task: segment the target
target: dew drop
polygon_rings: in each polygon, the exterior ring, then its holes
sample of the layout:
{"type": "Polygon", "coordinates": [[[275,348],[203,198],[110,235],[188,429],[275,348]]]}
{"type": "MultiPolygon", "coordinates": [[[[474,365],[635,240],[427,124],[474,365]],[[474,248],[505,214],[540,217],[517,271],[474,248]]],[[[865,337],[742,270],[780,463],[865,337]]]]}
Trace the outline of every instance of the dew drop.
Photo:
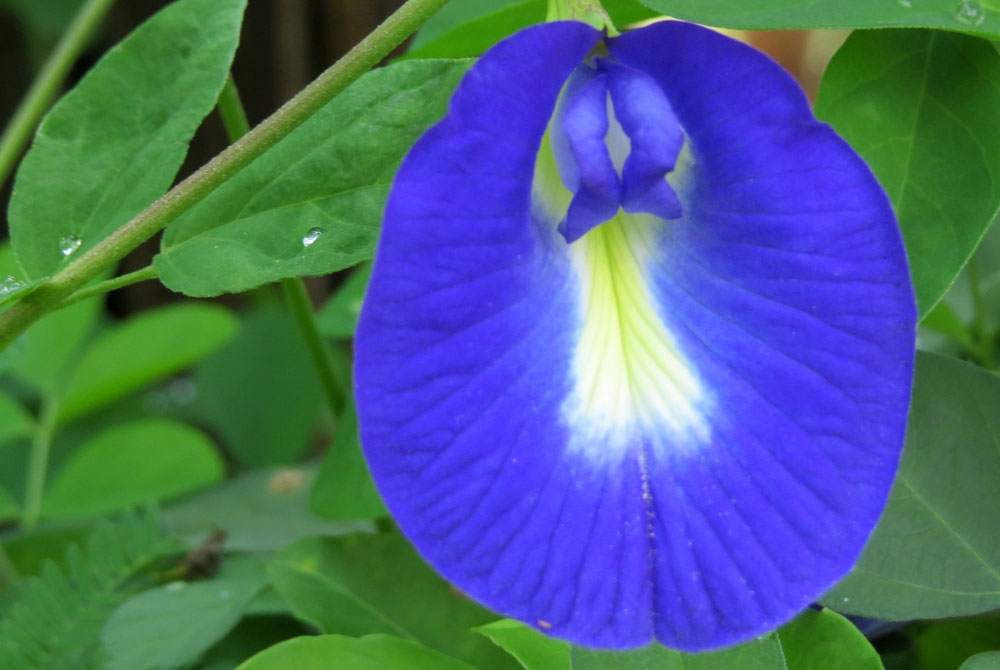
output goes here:
{"type": "Polygon", "coordinates": [[[59,240],[58,244],[60,252],[62,255],[67,257],[74,253],[82,244],[82,240],[76,235],[71,233],[66,235],[65,235],[59,240]]]}
{"type": "Polygon", "coordinates": [[[21,288],[24,284],[11,275],[7,275],[3,280],[0,280],[0,296],[5,296],[21,288]]]}
{"type": "Polygon", "coordinates": [[[315,243],[325,232],[322,228],[316,227],[312,227],[301,239],[303,247],[308,247],[315,243]]]}
{"type": "Polygon", "coordinates": [[[897,0],[898,4],[902,7],[907,9],[912,8],[912,0],[897,0]]]}
{"type": "Polygon", "coordinates": [[[957,6],[955,14],[957,20],[962,23],[973,26],[978,26],[982,24],[986,17],[986,10],[975,0],[962,0],[957,6]]]}
{"type": "Polygon", "coordinates": [[[180,590],[186,587],[186,583],[182,581],[175,581],[170,583],[166,586],[166,590],[172,592],[180,590]]]}
{"type": "Polygon", "coordinates": [[[225,600],[229,599],[230,595],[230,593],[228,590],[224,590],[219,593],[219,596],[221,600],[225,600]]]}

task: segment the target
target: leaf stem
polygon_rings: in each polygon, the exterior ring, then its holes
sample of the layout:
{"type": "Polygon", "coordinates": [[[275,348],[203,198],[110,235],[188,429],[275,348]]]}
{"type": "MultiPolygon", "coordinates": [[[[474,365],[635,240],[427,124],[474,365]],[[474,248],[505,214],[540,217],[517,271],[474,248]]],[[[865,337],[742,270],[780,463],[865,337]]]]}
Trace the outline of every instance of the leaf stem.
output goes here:
{"type": "Polygon", "coordinates": [[[11,173],[39,121],[51,105],[71,68],[103,20],[115,0],[88,0],[79,10],[68,28],[38,74],[0,137],[0,185],[4,184],[11,173]]]}
{"type": "Polygon", "coordinates": [[[50,395],[43,400],[38,422],[31,446],[25,489],[25,500],[22,515],[22,526],[29,529],[36,525],[40,517],[49,459],[59,403],[57,397],[50,395]]]}
{"type": "MultiPolygon", "coordinates": [[[[348,391],[346,380],[341,378],[335,365],[329,347],[321,335],[314,311],[304,280],[298,277],[282,279],[281,283],[290,311],[297,322],[311,356],[333,419],[337,418],[343,401],[348,391]]],[[[236,142],[249,131],[249,125],[239,93],[231,74],[218,101],[218,108],[231,141],[236,142]]]]}
{"type": "Polygon", "coordinates": [[[289,306],[299,325],[313,360],[333,419],[337,420],[345,398],[349,392],[349,384],[339,373],[328,345],[321,335],[312,305],[304,281],[300,278],[291,278],[280,281],[289,306]]]}
{"type": "Polygon", "coordinates": [[[85,299],[107,293],[140,282],[157,278],[156,269],[152,265],[81,289],[68,296],[58,307],[62,308],[85,299]]]}
{"type": "Polygon", "coordinates": [[[217,108],[224,124],[230,142],[236,142],[250,132],[251,128],[235,82],[231,74],[230,74],[219,98],[217,108]]]}
{"type": "Polygon", "coordinates": [[[207,196],[303,123],[355,80],[378,63],[449,0],[407,0],[401,7],[343,57],[267,119],[125,224],[40,285],[31,293],[0,315],[0,352],[33,323],[53,309],[104,269],[109,267],[161,230],[171,221],[207,196]]]}

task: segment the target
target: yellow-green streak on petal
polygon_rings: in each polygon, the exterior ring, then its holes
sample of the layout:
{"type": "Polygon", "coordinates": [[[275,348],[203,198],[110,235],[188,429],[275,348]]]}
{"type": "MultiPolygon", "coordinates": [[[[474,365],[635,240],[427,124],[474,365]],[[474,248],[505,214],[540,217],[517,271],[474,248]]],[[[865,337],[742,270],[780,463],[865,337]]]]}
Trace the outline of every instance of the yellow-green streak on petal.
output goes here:
{"type": "Polygon", "coordinates": [[[574,362],[576,396],[568,407],[576,428],[583,421],[597,434],[628,433],[640,429],[688,443],[691,438],[706,438],[707,428],[702,413],[703,391],[662,320],[644,274],[644,268],[656,252],[653,248],[657,227],[664,223],[652,217],[631,215],[620,211],[616,218],[595,228],[570,248],[580,281],[582,308],[582,324],[574,362]]]}

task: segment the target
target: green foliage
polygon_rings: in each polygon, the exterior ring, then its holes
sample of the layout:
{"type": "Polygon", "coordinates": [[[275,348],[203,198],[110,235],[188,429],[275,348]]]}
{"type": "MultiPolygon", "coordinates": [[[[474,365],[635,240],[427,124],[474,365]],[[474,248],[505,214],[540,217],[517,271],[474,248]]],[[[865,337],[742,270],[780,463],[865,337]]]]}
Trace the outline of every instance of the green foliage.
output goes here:
{"type": "Polygon", "coordinates": [[[128,514],[119,522],[102,526],[90,536],[83,551],[73,546],[67,554],[65,570],[49,563],[40,577],[29,578],[20,585],[14,601],[0,621],[0,670],[70,670],[89,667],[99,650],[98,638],[106,617],[136,589],[131,580],[169,546],[161,533],[158,515],[152,512],[140,514],[128,514]]]}
{"type": "Polygon", "coordinates": [[[655,644],[632,652],[597,651],[574,646],[571,653],[571,670],[646,670],[653,668],[660,670],[729,670],[738,668],[742,670],[791,670],[785,661],[778,635],[772,634],[748,643],[718,651],[698,654],[686,654],[655,644]]]}
{"type": "Polygon", "coordinates": [[[139,212],[168,188],[184,158],[188,142],[205,116],[210,112],[225,81],[237,43],[245,0],[179,0],[156,15],[110,52],[44,119],[31,149],[20,166],[9,212],[11,237],[21,265],[30,278],[46,276],[60,268],[67,258],[82,253],[139,212]]]}
{"type": "Polygon", "coordinates": [[[275,551],[307,536],[335,536],[358,532],[371,532],[375,529],[370,521],[332,522],[319,517],[309,509],[309,493],[315,479],[315,470],[305,465],[292,468],[274,468],[245,472],[233,478],[222,485],[167,509],[164,514],[168,527],[173,531],[196,540],[201,539],[207,531],[218,528],[227,532],[226,549],[233,551],[275,551]]]}
{"type": "Polygon", "coordinates": [[[797,618],[780,629],[778,634],[788,670],[882,670],[883,667],[878,654],[861,632],[849,621],[837,613],[827,609],[819,611],[808,609],[797,618]]]}
{"type": "Polygon", "coordinates": [[[371,263],[366,263],[351,272],[349,276],[324,305],[317,315],[317,320],[322,334],[328,337],[346,338],[352,337],[356,326],[371,273],[372,267],[371,263]]]}
{"type": "Polygon", "coordinates": [[[471,666],[427,648],[415,642],[386,635],[372,635],[359,638],[353,638],[336,635],[324,635],[316,637],[301,637],[283,642],[261,653],[239,666],[239,670],[328,670],[331,666],[331,659],[336,659],[337,670],[434,670],[474,670],[471,666]]]}
{"type": "Polygon", "coordinates": [[[571,645],[564,641],[542,635],[525,624],[515,620],[505,619],[477,627],[476,631],[486,636],[516,659],[525,670],[568,670],[570,666],[571,645]]]}
{"type": "Polygon", "coordinates": [[[929,31],[875,31],[854,33],[833,59],[824,77],[816,107],[817,116],[831,123],[867,161],[892,199],[905,239],[920,312],[928,313],[960,272],[1000,209],[1000,190],[994,186],[994,175],[1000,173],[1000,86],[1000,56],[987,41],[967,36],[929,31]]]}
{"type": "Polygon", "coordinates": [[[304,454],[315,431],[323,399],[322,390],[302,335],[290,314],[285,310],[275,307],[266,307],[247,313],[244,317],[238,335],[224,348],[201,363],[195,371],[194,382],[198,395],[196,402],[202,418],[220,433],[229,452],[238,462],[251,467],[293,462],[304,454]]]}
{"type": "MultiPolygon", "coordinates": [[[[457,58],[480,55],[497,42],[530,25],[542,22],[546,17],[546,0],[504,0],[489,2],[478,0],[464,0],[460,2],[452,2],[425,24],[414,40],[407,58],[457,58]]],[[[616,25],[621,28],[633,23],[657,16],[658,12],[645,8],[635,0],[603,0],[602,4],[616,25]]]]}
{"type": "Polygon", "coordinates": [[[384,534],[375,536],[357,535],[340,538],[308,538],[279,553],[270,565],[272,580],[296,616],[316,626],[323,632],[357,636],[375,633],[384,633],[415,640],[479,667],[496,668],[516,667],[513,661],[483,637],[473,634],[471,629],[496,618],[440,579],[417,555],[408,542],[398,535],[384,534]]]}
{"type": "Polygon", "coordinates": [[[832,28],[925,27],[1000,36],[1000,7],[992,0],[896,0],[881,2],[860,0],[640,0],[646,5],[666,15],[714,26],[743,29],[832,28]]]}
{"type": "Polygon", "coordinates": [[[1000,651],[990,651],[981,653],[969,658],[961,665],[960,670],[1000,670],[1000,651]]]}
{"type": "Polygon", "coordinates": [[[164,501],[220,481],[224,470],[220,456],[211,441],[201,432],[185,424],[159,419],[146,419],[113,426],[77,448],[55,477],[43,501],[43,515],[49,519],[98,516],[154,500],[164,501]]]}
{"type": "Polygon", "coordinates": [[[424,130],[443,116],[451,93],[471,61],[423,61],[397,64],[368,73],[253,164],[172,223],[165,233],[161,252],[155,259],[155,268],[166,287],[195,297],[247,290],[286,277],[326,274],[354,265],[372,256],[388,189],[399,162],[424,130]]]}
{"type": "Polygon", "coordinates": [[[170,670],[187,667],[202,656],[206,650],[226,635],[241,619],[252,600],[266,584],[265,574],[261,562],[255,559],[226,563],[226,568],[220,577],[209,581],[190,583],[178,581],[135,595],[119,607],[107,622],[101,634],[101,640],[108,657],[103,670],[170,670]]]}
{"type": "Polygon", "coordinates": [[[928,353],[918,354],[907,442],[888,506],[855,569],[823,599],[827,605],[839,611],[888,620],[958,616],[981,612],[1000,607],[1000,536],[994,530],[1000,526],[1000,461],[997,457],[997,444],[1000,437],[1000,380],[996,375],[957,360],[928,353]]]}
{"type": "Polygon", "coordinates": [[[994,613],[976,617],[949,619],[932,623],[917,634],[915,641],[916,655],[921,668],[925,670],[942,670],[958,668],[968,658],[979,653],[1000,649],[1000,614],[994,613]]]}
{"type": "Polygon", "coordinates": [[[59,409],[58,420],[66,422],[110,403],[133,391],[187,367],[216,350],[234,336],[239,323],[226,309],[208,304],[180,303],[143,313],[101,335],[81,355],[66,383],[59,409]]]}
{"type": "Polygon", "coordinates": [[[335,439],[324,459],[312,490],[311,507],[318,515],[331,519],[360,519],[381,517],[388,513],[373,482],[362,454],[358,431],[357,412],[352,399],[345,408],[337,424],[335,439]]]}

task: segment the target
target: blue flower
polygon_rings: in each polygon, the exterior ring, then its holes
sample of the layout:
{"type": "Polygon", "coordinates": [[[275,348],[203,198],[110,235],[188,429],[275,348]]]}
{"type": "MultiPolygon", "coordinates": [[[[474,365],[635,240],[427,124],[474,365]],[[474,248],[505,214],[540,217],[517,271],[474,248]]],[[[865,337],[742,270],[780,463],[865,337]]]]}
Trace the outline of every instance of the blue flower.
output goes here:
{"type": "Polygon", "coordinates": [[[455,92],[448,115],[416,143],[396,176],[356,341],[356,391],[366,458],[383,497],[403,531],[443,576],[486,606],[556,636],[589,646],[624,648],[659,641],[671,647],[696,651],[735,643],[778,627],[824,593],[853,566],[885,504],[902,448],[913,365],[915,310],[905,254],[890,203],[865,164],[831,129],[815,120],[801,91],[777,65],[747,46],[695,25],[665,21],[608,40],[583,23],[561,22],[529,28],[497,45],[477,62],[455,92]]]}

